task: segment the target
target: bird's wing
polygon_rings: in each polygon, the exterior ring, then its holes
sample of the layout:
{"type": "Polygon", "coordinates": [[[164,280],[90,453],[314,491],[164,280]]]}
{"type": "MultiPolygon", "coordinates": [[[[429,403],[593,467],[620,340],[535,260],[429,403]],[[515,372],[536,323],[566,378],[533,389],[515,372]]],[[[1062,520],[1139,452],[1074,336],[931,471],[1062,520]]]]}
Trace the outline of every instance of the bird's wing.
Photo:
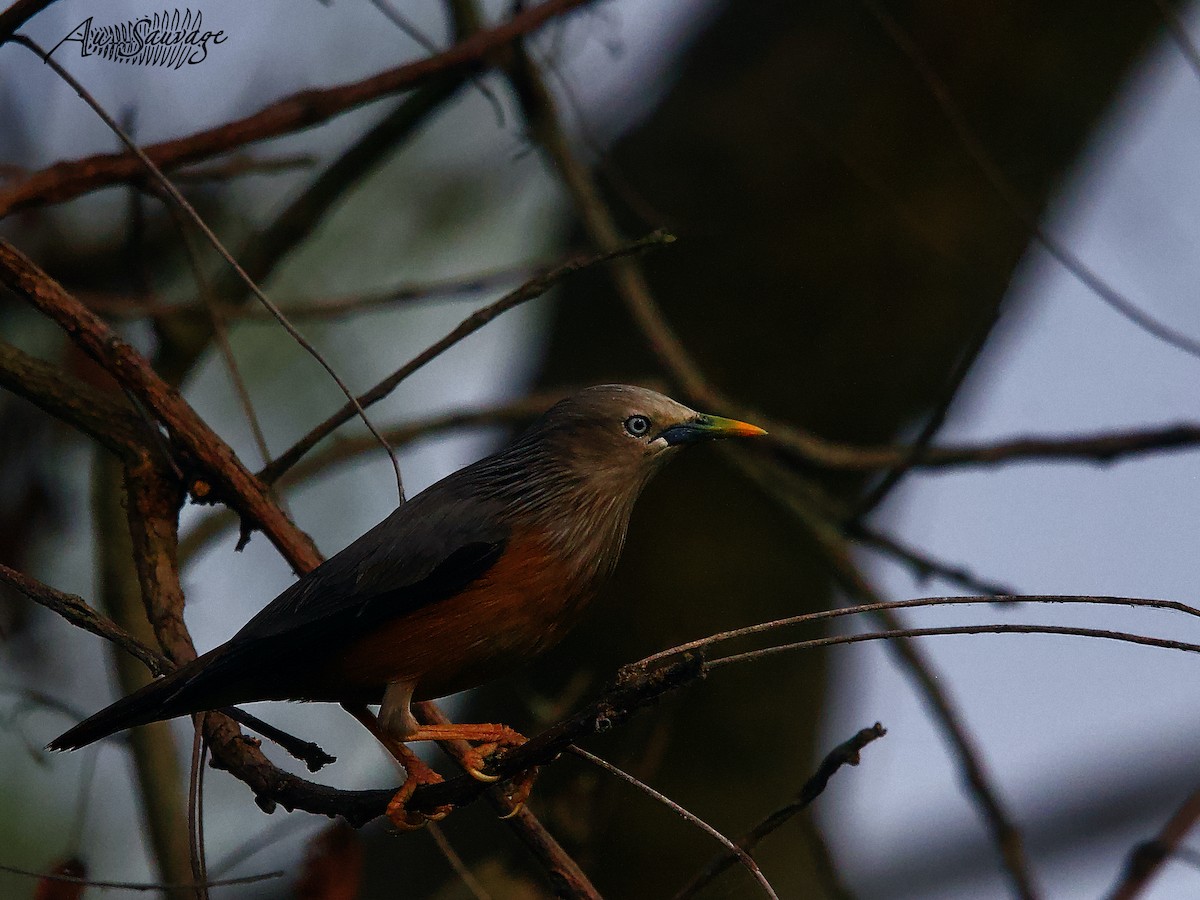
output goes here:
{"type": "Polygon", "coordinates": [[[339,622],[354,632],[453,595],[485,574],[503,553],[510,532],[496,509],[486,502],[471,498],[455,499],[442,492],[426,500],[427,492],[414,497],[369,531],[288,588],[245,625],[229,642],[233,645],[310,629],[316,624],[339,622]]]}

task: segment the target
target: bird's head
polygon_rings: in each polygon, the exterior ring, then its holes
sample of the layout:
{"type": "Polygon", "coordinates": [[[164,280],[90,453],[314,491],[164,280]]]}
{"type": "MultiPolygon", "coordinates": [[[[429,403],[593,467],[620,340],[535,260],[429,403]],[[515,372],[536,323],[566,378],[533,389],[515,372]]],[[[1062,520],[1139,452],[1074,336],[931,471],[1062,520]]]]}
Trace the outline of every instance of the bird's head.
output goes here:
{"type": "Polygon", "coordinates": [[[620,481],[640,487],[659,466],[685,446],[714,439],[763,435],[766,431],[747,423],[698,412],[652,390],[626,385],[602,385],[585,389],[561,401],[549,410],[530,431],[576,472],[594,481],[620,481]]]}

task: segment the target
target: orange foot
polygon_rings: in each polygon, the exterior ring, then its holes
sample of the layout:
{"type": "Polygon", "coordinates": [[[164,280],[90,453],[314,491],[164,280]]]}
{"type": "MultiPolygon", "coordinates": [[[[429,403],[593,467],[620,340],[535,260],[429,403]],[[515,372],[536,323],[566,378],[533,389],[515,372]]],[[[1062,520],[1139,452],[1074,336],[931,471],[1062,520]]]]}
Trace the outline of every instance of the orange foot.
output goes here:
{"type": "Polygon", "coordinates": [[[527,738],[508,726],[497,725],[492,732],[481,733],[478,739],[484,742],[471,747],[471,749],[461,757],[461,761],[468,773],[477,780],[489,783],[494,783],[501,780],[500,776],[486,773],[488,757],[502,749],[518,747],[527,742],[527,738]]]}
{"type": "MultiPolygon", "coordinates": [[[[494,739],[472,747],[468,753],[464,755],[461,761],[469,774],[478,780],[491,783],[501,781],[500,776],[488,774],[486,770],[489,757],[502,749],[518,747],[526,742],[527,738],[507,726],[500,726],[494,739]]],[[[507,819],[518,814],[527,800],[539,771],[538,767],[532,767],[509,780],[503,795],[510,810],[501,817],[507,819]]]]}
{"type": "Polygon", "coordinates": [[[437,784],[445,779],[414,755],[409,759],[404,760],[406,772],[406,780],[388,804],[386,813],[389,820],[401,831],[410,831],[419,829],[429,821],[440,821],[452,810],[451,806],[438,807],[433,813],[428,814],[407,809],[407,804],[418,787],[425,784],[437,784]]]}
{"type": "MultiPolygon", "coordinates": [[[[498,751],[522,745],[528,740],[522,735],[508,726],[497,724],[461,724],[448,723],[423,725],[414,733],[406,737],[407,741],[437,741],[458,740],[478,743],[463,752],[455,751],[456,756],[468,774],[480,781],[491,783],[499,782],[502,777],[487,773],[487,758],[498,751]]],[[[505,791],[505,798],[510,808],[505,818],[516,815],[524,805],[539,771],[535,767],[511,779],[509,789],[505,791]]]]}
{"type": "Polygon", "coordinates": [[[504,819],[510,819],[519,814],[526,802],[539,773],[539,767],[536,766],[522,772],[510,780],[507,787],[503,792],[504,799],[510,809],[500,817],[504,819]]]}

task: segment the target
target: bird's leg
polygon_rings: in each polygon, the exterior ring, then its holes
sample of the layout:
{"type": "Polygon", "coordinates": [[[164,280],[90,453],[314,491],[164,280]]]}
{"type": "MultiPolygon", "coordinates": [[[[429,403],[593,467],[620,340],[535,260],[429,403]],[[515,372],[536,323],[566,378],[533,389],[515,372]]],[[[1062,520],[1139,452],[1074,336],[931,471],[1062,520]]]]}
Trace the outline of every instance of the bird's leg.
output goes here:
{"type": "MultiPolygon", "coordinates": [[[[472,741],[483,742],[476,746],[460,745],[452,751],[466,771],[478,780],[488,782],[498,782],[501,778],[484,772],[487,757],[500,748],[521,746],[528,739],[508,726],[496,724],[459,724],[450,722],[435,708],[431,709],[427,703],[420,712],[428,723],[419,725],[405,740],[472,741]],[[430,716],[437,720],[429,723],[430,716]]],[[[505,818],[515,815],[525,803],[538,773],[538,767],[533,767],[510,779],[508,788],[504,793],[511,809],[505,818]]],[[[442,744],[453,749],[453,744],[442,744]]]]}
{"type": "Polygon", "coordinates": [[[439,821],[451,811],[451,807],[441,807],[430,815],[408,810],[406,804],[419,785],[441,783],[444,779],[401,741],[393,737],[385,731],[380,722],[365,705],[342,703],[343,708],[355,718],[382,744],[405,771],[406,779],[387,807],[387,817],[400,830],[414,830],[424,826],[428,820],[439,821]]]}
{"type": "Polygon", "coordinates": [[[472,777],[485,782],[498,782],[501,777],[485,773],[486,758],[499,749],[518,746],[526,742],[527,738],[507,726],[496,724],[448,724],[420,725],[416,732],[406,736],[405,741],[436,741],[459,740],[477,742],[460,759],[466,770],[472,777]]]}

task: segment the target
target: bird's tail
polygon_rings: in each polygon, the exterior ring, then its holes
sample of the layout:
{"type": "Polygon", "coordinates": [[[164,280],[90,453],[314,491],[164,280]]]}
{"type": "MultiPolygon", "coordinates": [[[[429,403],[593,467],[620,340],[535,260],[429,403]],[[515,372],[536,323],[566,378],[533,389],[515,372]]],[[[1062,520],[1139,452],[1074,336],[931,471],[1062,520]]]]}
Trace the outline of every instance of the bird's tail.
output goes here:
{"type": "Polygon", "coordinates": [[[50,742],[48,749],[57,751],[78,749],[119,731],[196,711],[190,708],[188,688],[195,674],[197,660],[147,685],[101,710],[50,742]]]}

